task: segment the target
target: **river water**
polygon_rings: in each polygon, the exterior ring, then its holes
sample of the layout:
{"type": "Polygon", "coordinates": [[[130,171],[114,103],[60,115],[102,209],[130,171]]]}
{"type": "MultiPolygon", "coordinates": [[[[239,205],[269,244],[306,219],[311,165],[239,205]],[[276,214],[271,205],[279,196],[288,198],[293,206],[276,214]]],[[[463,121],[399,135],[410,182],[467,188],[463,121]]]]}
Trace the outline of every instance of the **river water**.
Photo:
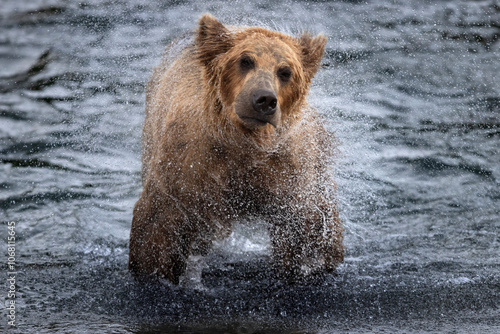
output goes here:
{"type": "MultiPolygon", "coordinates": [[[[500,55],[500,3],[496,1],[320,1],[298,2],[250,1],[116,1],[2,0],[0,9],[0,209],[2,253],[6,254],[9,223],[15,222],[16,327],[8,326],[8,284],[1,284],[2,310],[0,329],[23,333],[356,333],[384,332],[495,333],[500,332],[500,55]],[[328,119],[329,128],[339,139],[341,155],[332,170],[338,180],[341,215],[346,229],[346,260],[336,273],[322,281],[289,285],[270,276],[268,239],[262,224],[239,222],[231,238],[215,245],[214,251],[204,259],[194,259],[181,287],[136,285],[127,270],[128,242],[133,206],[140,193],[140,137],[143,118],[145,84],[166,43],[196,26],[196,21],[203,12],[210,12],[227,24],[260,25],[292,34],[307,30],[329,36],[324,64],[314,81],[309,101],[328,119]]],[[[3,257],[2,282],[8,278],[7,257],[3,257]]]]}

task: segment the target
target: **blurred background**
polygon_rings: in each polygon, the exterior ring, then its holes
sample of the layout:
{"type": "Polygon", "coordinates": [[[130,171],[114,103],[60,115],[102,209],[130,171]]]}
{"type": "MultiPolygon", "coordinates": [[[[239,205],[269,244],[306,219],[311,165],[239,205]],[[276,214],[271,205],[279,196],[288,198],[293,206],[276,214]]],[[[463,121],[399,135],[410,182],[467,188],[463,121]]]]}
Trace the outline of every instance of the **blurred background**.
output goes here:
{"type": "MultiPolygon", "coordinates": [[[[496,333],[500,330],[500,93],[500,5],[498,1],[391,1],[125,1],[1,0],[0,11],[0,234],[6,255],[8,222],[16,222],[17,330],[7,326],[6,316],[0,320],[0,328],[19,333],[329,333],[417,332],[496,333]],[[331,170],[338,181],[341,216],[346,229],[346,260],[337,273],[320,282],[289,285],[270,276],[268,240],[264,222],[239,222],[230,238],[217,244],[207,259],[193,259],[193,274],[188,273],[181,288],[167,285],[150,288],[135,284],[127,269],[129,233],[133,206],[140,195],[140,141],[144,109],[144,86],[158,61],[166,44],[195,27],[199,16],[208,11],[228,25],[258,25],[298,36],[302,31],[325,34],[329,38],[321,69],[314,80],[309,100],[327,120],[328,127],[338,138],[341,155],[331,170]]],[[[7,275],[6,256],[1,270],[7,275]]],[[[9,288],[1,284],[3,297],[9,288]]]]}

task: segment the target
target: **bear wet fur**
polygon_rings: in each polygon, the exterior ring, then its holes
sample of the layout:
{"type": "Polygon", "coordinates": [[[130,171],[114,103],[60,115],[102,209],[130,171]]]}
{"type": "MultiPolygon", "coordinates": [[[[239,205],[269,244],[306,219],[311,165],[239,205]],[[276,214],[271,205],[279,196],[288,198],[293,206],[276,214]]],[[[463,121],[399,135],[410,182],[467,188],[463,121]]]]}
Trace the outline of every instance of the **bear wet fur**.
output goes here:
{"type": "Polygon", "coordinates": [[[326,37],[306,34],[296,38],[261,28],[226,27],[209,14],[201,17],[193,39],[176,55],[177,42],[168,48],[161,64],[155,68],[146,90],[146,114],[143,132],[142,173],[143,191],[134,209],[130,240],[129,268],[136,277],[151,276],[165,278],[177,284],[186,267],[188,257],[192,254],[206,254],[214,240],[230,235],[232,222],[242,217],[262,217],[269,225],[274,266],[280,274],[293,278],[302,277],[312,273],[333,271],[343,260],[342,231],[335,198],[335,184],[327,171],[334,149],[334,137],[323,128],[321,117],[307,103],[306,98],[312,78],[318,70],[326,42],[326,37]]]}

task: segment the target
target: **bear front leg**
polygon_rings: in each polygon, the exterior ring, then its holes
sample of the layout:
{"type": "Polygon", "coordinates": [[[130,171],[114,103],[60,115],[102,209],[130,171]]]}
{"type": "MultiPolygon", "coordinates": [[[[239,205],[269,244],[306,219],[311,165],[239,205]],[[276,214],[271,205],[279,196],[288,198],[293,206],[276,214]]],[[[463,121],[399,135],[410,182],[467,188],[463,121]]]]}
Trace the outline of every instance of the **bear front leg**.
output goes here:
{"type": "Polygon", "coordinates": [[[327,202],[322,199],[317,199],[315,203],[307,208],[304,213],[303,254],[303,266],[312,272],[319,271],[333,272],[344,259],[343,231],[336,206],[327,202]]]}
{"type": "Polygon", "coordinates": [[[149,193],[145,191],[135,206],[130,238],[129,269],[136,278],[151,276],[154,277],[165,278],[175,284],[179,284],[179,277],[184,273],[193,237],[189,230],[189,220],[186,213],[181,208],[177,207],[175,201],[163,194],[149,193]]]}
{"type": "Polygon", "coordinates": [[[271,229],[270,233],[272,242],[274,260],[278,268],[278,272],[289,278],[295,279],[317,273],[334,271],[337,266],[343,261],[344,249],[342,243],[342,229],[336,208],[328,205],[320,199],[315,202],[309,202],[309,205],[297,206],[292,206],[288,212],[283,212],[272,219],[271,229]]]}

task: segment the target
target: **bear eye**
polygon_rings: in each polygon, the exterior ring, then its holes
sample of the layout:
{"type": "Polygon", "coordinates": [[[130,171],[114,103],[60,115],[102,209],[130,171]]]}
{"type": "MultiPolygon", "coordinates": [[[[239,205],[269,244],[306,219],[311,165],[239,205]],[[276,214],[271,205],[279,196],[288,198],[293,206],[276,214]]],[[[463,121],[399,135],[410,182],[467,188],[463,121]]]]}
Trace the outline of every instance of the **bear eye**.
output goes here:
{"type": "Polygon", "coordinates": [[[240,68],[244,71],[248,71],[254,68],[255,66],[253,59],[246,55],[240,59],[239,64],[240,68]]]}
{"type": "Polygon", "coordinates": [[[292,75],[291,69],[287,67],[283,67],[285,68],[280,68],[277,73],[278,76],[280,80],[284,83],[288,82],[291,79],[292,75]]]}

